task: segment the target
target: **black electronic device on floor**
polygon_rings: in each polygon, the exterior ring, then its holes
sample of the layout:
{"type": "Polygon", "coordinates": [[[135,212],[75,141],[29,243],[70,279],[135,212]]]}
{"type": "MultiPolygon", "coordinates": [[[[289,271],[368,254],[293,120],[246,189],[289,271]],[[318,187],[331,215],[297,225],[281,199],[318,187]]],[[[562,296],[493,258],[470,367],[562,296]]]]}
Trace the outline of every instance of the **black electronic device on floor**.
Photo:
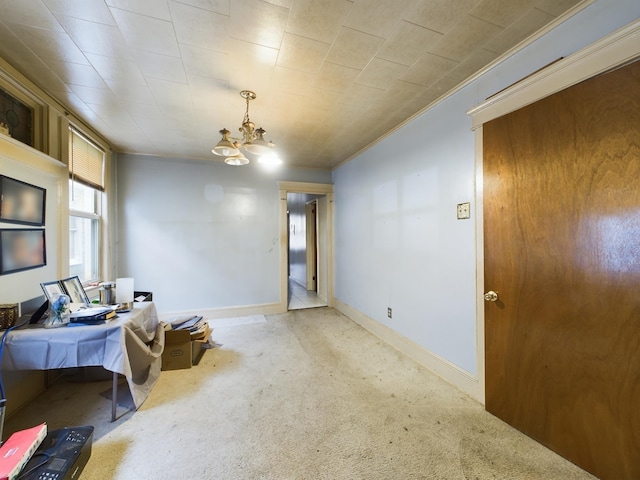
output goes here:
{"type": "Polygon", "coordinates": [[[49,432],[44,440],[17,478],[21,480],[76,480],[80,475],[90,456],[94,426],[81,426],[79,427],[68,427],[49,432]]]}

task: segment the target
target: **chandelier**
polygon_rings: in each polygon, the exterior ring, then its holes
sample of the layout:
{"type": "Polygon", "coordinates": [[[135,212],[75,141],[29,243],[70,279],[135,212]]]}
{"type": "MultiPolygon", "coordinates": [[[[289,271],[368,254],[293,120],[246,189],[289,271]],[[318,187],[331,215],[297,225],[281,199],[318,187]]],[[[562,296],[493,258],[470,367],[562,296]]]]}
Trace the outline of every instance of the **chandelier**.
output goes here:
{"type": "Polygon", "coordinates": [[[222,138],[212,150],[214,154],[225,157],[225,163],[230,165],[237,166],[249,164],[249,159],[242,153],[245,151],[258,156],[258,162],[268,164],[280,164],[281,160],[276,156],[273,150],[274,144],[265,140],[263,135],[267,132],[260,127],[256,128],[254,123],[250,120],[249,113],[249,104],[251,100],[255,100],[257,96],[253,91],[243,90],[239,95],[246,100],[246,111],[239,131],[242,135],[242,138],[235,138],[230,136],[230,131],[225,128],[219,131],[222,136],[222,138]]]}

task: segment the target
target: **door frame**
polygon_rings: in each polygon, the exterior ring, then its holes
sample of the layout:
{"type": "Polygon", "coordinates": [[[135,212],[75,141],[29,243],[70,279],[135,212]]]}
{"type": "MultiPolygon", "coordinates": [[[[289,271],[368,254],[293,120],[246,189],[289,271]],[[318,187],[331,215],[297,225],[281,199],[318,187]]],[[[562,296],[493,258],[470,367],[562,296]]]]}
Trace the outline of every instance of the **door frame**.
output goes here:
{"type": "Polygon", "coordinates": [[[318,249],[317,236],[318,232],[317,211],[318,205],[317,198],[306,203],[305,208],[306,236],[306,286],[307,291],[317,291],[317,265],[318,249]]]}
{"type": "Polygon", "coordinates": [[[333,184],[324,184],[300,182],[278,181],[280,200],[280,304],[279,310],[283,313],[288,311],[288,251],[287,238],[288,232],[287,209],[287,193],[296,193],[326,195],[327,199],[327,223],[328,229],[327,234],[328,238],[327,253],[328,257],[327,294],[327,303],[329,307],[333,307],[334,303],[334,270],[333,265],[334,261],[333,208],[333,184]]]}
{"type": "Polygon", "coordinates": [[[476,186],[475,199],[476,259],[476,330],[477,358],[480,402],[485,403],[485,348],[484,281],[483,179],[483,124],[489,121],[500,117],[594,76],[631,62],[640,57],[640,19],[606,36],[594,43],[563,59],[558,61],[509,87],[467,112],[472,118],[472,129],[475,133],[475,182],[476,186]]]}

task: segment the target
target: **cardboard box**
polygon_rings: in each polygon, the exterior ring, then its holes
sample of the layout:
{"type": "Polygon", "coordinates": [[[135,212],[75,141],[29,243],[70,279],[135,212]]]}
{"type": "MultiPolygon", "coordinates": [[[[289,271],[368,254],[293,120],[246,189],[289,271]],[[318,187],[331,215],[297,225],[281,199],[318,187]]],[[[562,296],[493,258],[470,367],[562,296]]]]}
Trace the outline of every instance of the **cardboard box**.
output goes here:
{"type": "Polygon", "coordinates": [[[197,340],[193,340],[189,331],[185,330],[165,330],[165,346],[162,355],[162,371],[181,369],[188,369],[193,365],[197,365],[205,350],[203,346],[208,340],[211,334],[211,330],[208,326],[206,330],[203,334],[199,335],[197,340]]]}

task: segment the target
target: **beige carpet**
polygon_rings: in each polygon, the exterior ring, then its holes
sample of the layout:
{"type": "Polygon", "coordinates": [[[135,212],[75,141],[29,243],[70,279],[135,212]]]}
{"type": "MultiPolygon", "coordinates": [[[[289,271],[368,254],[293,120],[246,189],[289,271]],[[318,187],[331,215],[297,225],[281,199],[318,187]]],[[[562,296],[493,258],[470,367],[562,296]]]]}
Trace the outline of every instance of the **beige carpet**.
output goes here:
{"type": "Polygon", "coordinates": [[[98,393],[109,387],[109,382],[78,383],[60,382],[6,423],[5,433],[47,421],[51,429],[69,425],[95,425],[93,452],[81,480],[194,479],[525,479],[591,479],[595,478],[485,412],[481,406],[330,308],[321,308],[265,317],[266,321],[231,321],[215,329],[213,338],[224,345],[205,354],[199,366],[186,370],[163,372],[156,387],[137,413],[124,413],[116,423],[110,423],[110,402],[98,393]]]}

